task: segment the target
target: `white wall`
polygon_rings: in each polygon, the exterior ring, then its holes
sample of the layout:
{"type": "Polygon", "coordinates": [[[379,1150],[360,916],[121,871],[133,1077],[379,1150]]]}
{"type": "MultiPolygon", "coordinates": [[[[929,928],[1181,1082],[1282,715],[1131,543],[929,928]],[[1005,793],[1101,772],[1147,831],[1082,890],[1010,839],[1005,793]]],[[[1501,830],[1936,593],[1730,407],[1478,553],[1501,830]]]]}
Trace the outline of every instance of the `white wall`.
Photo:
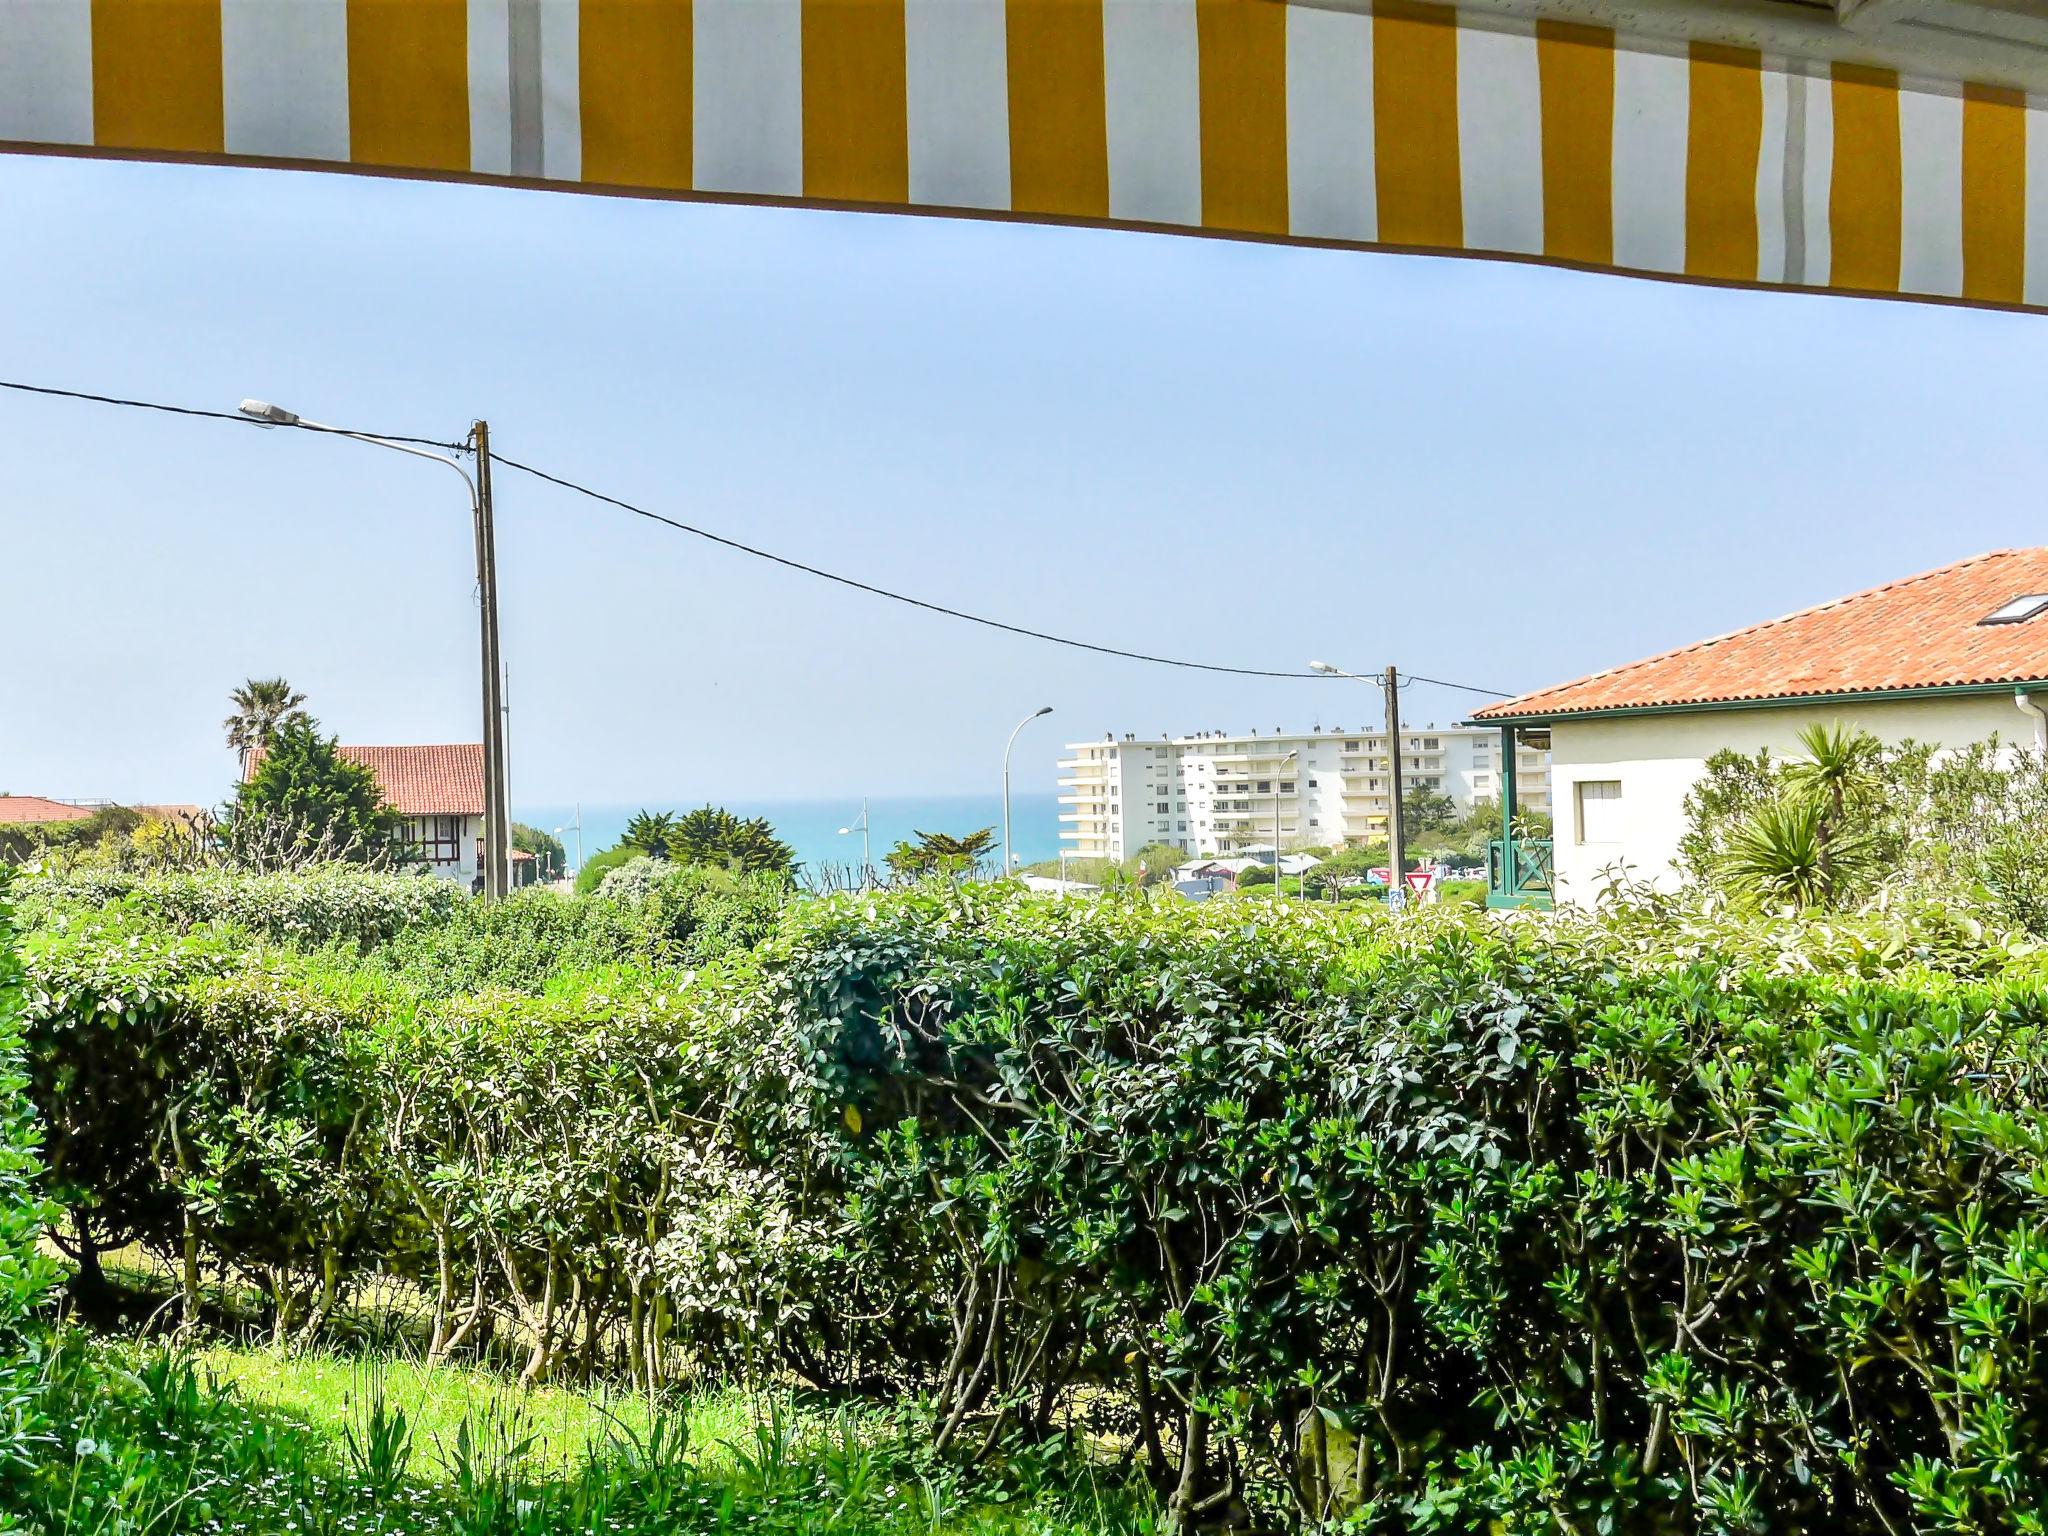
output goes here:
{"type": "Polygon", "coordinates": [[[1666,715],[1558,721],[1551,726],[1551,774],[1555,827],[1556,897],[1559,903],[1588,905],[1598,898],[1608,866],[1623,865],[1631,875],[1668,887],[1676,883],[1675,858],[1685,824],[1683,802],[1711,755],[1726,748],[1749,754],[1767,746],[1775,757],[1799,756],[1798,733],[1812,724],[1858,726],[1890,744],[1911,740],[1955,749],[1996,734],[2003,742],[2032,743],[2035,722],[2018,709],[2010,692],[1974,696],[1883,702],[1836,701],[1791,707],[1743,708],[1666,715]],[[1622,794],[1611,821],[1618,831],[1614,842],[1583,841],[1578,782],[1618,781],[1622,794]]]}

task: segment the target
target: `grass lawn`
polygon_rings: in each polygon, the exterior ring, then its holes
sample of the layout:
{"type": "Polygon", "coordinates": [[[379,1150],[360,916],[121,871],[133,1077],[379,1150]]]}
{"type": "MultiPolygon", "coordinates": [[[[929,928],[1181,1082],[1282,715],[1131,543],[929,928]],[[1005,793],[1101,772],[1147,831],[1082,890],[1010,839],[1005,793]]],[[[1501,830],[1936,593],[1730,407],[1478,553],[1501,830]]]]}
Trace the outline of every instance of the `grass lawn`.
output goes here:
{"type": "Polygon", "coordinates": [[[52,1400],[51,1457],[29,1484],[28,1529],[63,1536],[648,1536],[1147,1536],[1158,1527],[1154,1500],[1062,1447],[1019,1447],[1001,1464],[968,1469],[934,1454],[915,1407],[842,1406],[726,1390],[653,1400],[604,1386],[520,1388],[510,1376],[466,1364],[426,1368],[404,1356],[283,1351],[215,1343],[184,1354],[72,1337],[52,1400]]]}
{"type": "MultiPolygon", "coordinates": [[[[531,1443],[526,1460],[535,1469],[566,1475],[622,1432],[645,1437],[655,1412],[645,1397],[598,1384],[585,1391],[551,1385],[525,1389],[503,1374],[456,1363],[427,1368],[412,1360],[323,1352],[292,1356],[274,1350],[215,1345],[196,1352],[197,1363],[252,1404],[305,1425],[325,1441],[340,1444],[376,1401],[405,1414],[415,1439],[414,1470],[434,1477],[448,1472],[448,1453],[463,1422],[502,1422],[531,1443]]],[[[683,1415],[690,1443],[700,1461],[730,1463],[732,1448],[752,1445],[755,1425],[770,1413],[768,1403],[736,1392],[724,1391],[672,1401],[668,1410],[683,1415]]]]}

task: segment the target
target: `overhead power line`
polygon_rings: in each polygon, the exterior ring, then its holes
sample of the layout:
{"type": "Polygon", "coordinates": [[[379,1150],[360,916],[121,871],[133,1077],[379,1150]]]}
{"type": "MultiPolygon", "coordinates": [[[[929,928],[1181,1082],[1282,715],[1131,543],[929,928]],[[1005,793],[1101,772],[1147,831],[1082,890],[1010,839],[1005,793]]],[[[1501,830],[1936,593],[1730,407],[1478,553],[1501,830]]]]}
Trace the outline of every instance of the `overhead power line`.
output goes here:
{"type": "Polygon", "coordinates": [[[332,435],[357,435],[378,437],[391,441],[460,452],[468,450],[465,443],[396,434],[364,431],[299,422],[275,422],[258,420],[235,411],[219,411],[0,379],[0,388],[21,393],[88,402],[171,415],[223,421],[249,427],[270,428],[280,427],[332,435]]]}
{"type": "Polygon", "coordinates": [[[493,461],[575,493],[732,550],[865,593],[980,626],[1075,649],[1176,668],[1240,676],[1298,679],[1317,676],[1305,669],[1292,671],[1231,666],[1148,654],[1041,631],[959,609],[840,574],[724,536],[634,504],[495,452],[493,461]]]}
{"type": "Polygon", "coordinates": [[[1402,685],[1418,682],[1451,689],[1502,698],[1511,698],[1517,696],[1507,691],[1486,688],[1443,680],[1416,674],[1405,674],[1402,678],[1402,685]]]}
{"type": "MultiPolygon", "coordinates": [[[[884,587],[763,549],[615,497],[573,480],[494,452],[493,462],[593,500],[728,549],[879,598],[990,629],[1069,648],[1156,665],[1223,675],[1297,680],[1322,677],[1309,669],[1289,670],[1233,666],[1144,653],[1029,628],[884,587]]],[[[471,443],[297,422],[265,422],[234,411],[222,411],[0,379],[2,390],[255,427],[281,427],[323,434],[357,435],[459,453],[473,452],[471,443]]],[[[1506,692],[1408,673],[1403,680],[1503,698],[1513,696],[1506,692]]]]}

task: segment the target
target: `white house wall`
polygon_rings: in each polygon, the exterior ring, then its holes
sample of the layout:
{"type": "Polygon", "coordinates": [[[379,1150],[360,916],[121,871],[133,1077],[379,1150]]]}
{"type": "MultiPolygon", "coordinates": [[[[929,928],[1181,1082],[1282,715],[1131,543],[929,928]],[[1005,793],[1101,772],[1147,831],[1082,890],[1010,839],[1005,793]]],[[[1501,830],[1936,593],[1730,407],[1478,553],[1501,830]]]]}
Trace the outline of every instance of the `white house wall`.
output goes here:
{"type": "Polygon", "coordinates": [[[1767,747],[1777,757],[1800,756],[1799,733],[1813,724],[1859,726],[1890,745],[1912,740],[1954,749],[1995,735],[2005,742],[2031,743],[2035,724],[2006,693],[1884,702],[1835,701],[1795,707],[1743,708],[1688,713],[1557,721],[1551,729],[1551,775],[1555,828],[1556,898],[1560,904],[1591,905],[1597,898],[1612,866],[1666,888],[1677,883],[1676,856],[1685,825],[1684,801],[1714,753],[1729,749],[1748,754],[1767,747]],[[1581,834],[1579,782],[1616,781],[1622,787],[1613,841],[1586,842],[1581,834]]]}

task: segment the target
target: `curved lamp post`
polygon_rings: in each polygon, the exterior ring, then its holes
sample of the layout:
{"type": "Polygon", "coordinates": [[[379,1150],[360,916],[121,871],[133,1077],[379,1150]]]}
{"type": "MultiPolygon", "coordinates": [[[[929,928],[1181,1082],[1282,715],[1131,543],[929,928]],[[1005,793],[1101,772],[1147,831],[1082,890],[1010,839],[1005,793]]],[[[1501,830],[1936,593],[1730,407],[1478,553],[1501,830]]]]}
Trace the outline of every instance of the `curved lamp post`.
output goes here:
{"type": "Polygon", "coordinates": [[[1012,869],[1011,830],[1010,771],[1011,752],[1022,729],[1036,719],[1053,713],[1052,706],[1044,706],[1023,719],[1012,732],[1006,745],[1003,764],[1003,862],[1002,877],[1008,879],[1012,869]]]}
{"type": "MultiPolygon", "coordinates": [[[[270,402],[246,398],[237,409],[244,415],[264,425],[294,427],[335,435],[446,466],[461,478],[469,494],[475,532],[477,573],[481,603],[481,653],[483,677],[484,746],[486,762],[484,892],[487,897],[502,896],[510,889],[509,776],[505,761],[499,672],[494,543],[490,523],[488,495],[477,479],[455,459],[412,445],[311,421],[270,402]]],[[[480,466],[487,483],[488,431],[480,421],[473,430],[480,466]]]]}
{"type": "Polygon", "coordinates": [[[847,836],[858,829],[863,839],[863,855],[862,888],[866,888],[870,882],[870,874],[872,869],[868,799],[864,798],[861,816],[852,824],[838,829],[839,836],[847,836]]]}

